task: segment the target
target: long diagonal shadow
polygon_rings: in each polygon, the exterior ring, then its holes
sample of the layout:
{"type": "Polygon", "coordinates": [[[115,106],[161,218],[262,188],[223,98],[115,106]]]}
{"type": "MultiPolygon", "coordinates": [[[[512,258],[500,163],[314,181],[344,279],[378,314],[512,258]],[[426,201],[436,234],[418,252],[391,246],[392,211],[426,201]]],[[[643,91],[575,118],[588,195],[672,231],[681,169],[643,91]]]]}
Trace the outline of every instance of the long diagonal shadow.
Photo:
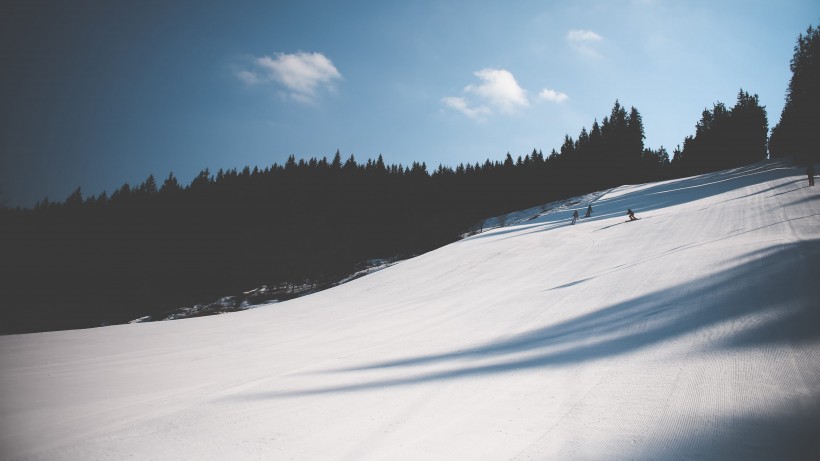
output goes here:
{"type": "Polygon", "coordinates": [[[608,306],[563,322],[509,338],[466,349],[323,372],[340,374],[382,369],[407,369],[405,376],[288,392],[263,392],[239,398],[264,399],[358,391],[492,374],[603,359],[632,352],[740,318],[755,317],[758,321],[742,325],[709,346],[715,348],[747,347],[782,341],[816,341],[820,336],[820,310],[815,307],[820,293],[820,285],[813,283],[813,277],[820,272],[820,239],[777,246],[744,255],[737,259],[745,262],[724,271],[608,306]],[[427,373],[413,373],[413,366],[447,362],[453,363],[447,370],[427,373]],[[495,363],[464,367],[464,361],[494,359],[495,363]]]}

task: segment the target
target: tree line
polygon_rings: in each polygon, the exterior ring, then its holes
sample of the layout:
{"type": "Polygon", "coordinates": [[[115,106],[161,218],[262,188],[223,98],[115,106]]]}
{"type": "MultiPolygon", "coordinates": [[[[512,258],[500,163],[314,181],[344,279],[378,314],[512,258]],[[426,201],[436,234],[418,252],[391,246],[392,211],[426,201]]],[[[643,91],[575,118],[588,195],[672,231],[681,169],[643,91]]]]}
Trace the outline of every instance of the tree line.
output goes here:
{"type": "Polygon", "coordinates": [[[184,186],[171,173],[160,182],[151,176],[137,186],[124,185],[112,193],[86,197],[79,188],[62,202],[41,201],[32,209],[0,207],[0,276],[4,282],[0,295],[0,333],[87,327],[122,322],[262,286],[325,280],[351,273],[364,260],[413,256],[456,240],[488,217],[618,185],[673,178],[739,166],[772,157],[796,156],[800,161],[816,161],[820,154],[818,113],[820,89],[817,66],[818,29],[811,27],[798,37],[790,67],[792,71],[783,112],[769,139],[767,114],[758,97],[741,89],[731,109],[719,101],[704,110],[691,135],[673,150],[671,160],[665,148],[647,149],[641,113],[633,106],[628,110],[616,100],[610,113],[573,138],[566,135],[561,146],[546,155],[536,149],[526,155],[452,167],[441,165],[431,171],[425,163],[414,162],[409,166],[386,164],[382,156],[359,163],[353,155],[296,160],[292,155],[285,164],[216,172],[205,170],[184,186]]]}

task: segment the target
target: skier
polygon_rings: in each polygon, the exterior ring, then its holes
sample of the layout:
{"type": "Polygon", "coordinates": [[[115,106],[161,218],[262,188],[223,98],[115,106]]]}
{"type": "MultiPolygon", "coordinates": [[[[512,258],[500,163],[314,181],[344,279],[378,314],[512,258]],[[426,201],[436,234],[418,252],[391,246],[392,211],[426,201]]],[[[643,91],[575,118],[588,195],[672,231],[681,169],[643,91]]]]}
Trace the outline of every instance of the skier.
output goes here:
{"type": "Polygon", "coordinates": [[[587,218],[591,216],[592,212],[592,207],[593,206],[589,205],[585,215],[584,217],[587,218]]]}
{"type": "Polygon", "coordinates": [[[814,186],[814,180],[815,172],[814,165],[813,163],[809,163],[806,173],[807,173],[809,182],[809,186],[814,186]]]}
{"type": "Polygon", "coordinates": [[[630,209],[627,210],[628,217],[629,215],[630,221],[633,221],[639,219],[635,217],[634,212],[630,209]]]}
{"type": "Polygon", "coordinates": [[[576,222],[579,216],[579,214],[577,210],[575,210],[572,216],[572,220],[571,225],[574,225],[576,222]]]}

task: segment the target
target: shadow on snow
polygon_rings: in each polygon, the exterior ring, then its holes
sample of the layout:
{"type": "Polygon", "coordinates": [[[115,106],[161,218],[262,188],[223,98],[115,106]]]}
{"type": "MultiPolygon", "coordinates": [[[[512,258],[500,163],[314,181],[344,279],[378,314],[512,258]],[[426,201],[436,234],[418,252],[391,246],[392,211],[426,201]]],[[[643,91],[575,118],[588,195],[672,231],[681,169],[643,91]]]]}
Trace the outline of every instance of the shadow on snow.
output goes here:
{"type": "Polygon", "coordinates": [[[404,376],[293,392],[269,392],[244,397],[262,399],[358,391],[549,367],[580,362],[613,358],[720,325],[732,323],[726,334],[710,341],[708,347],[721,349],[754,347],[776,343],[798,343],[820,339],[820,311],[817,307],[820,288],[813,280],[820,271],[820,239],[782,245],[747,254],[738,259],[746,262],[718,273],[612,305],[572,319],[516,336],[466,349],[370,364],[362,367],[326,371],[332,373],[388,369],[405,369],[404,376]],[[444,371],[414,373],[413,367],[448,362],[453,365],[444,371]],[[465,362],[492,359],[494,363],[471,366],[465,362]]]}

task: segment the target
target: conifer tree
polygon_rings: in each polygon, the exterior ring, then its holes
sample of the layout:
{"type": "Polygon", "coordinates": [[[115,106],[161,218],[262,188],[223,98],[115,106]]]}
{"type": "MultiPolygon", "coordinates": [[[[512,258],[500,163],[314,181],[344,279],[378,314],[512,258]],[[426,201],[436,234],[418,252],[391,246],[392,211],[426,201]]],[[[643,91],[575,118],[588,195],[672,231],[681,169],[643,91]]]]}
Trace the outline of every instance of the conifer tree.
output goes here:
{"type": "Polygon", "coordinates": [[[176,177],[174,175],[172,171],[163,183],[161,187],[160,192],[164,194],[174,193],[182,189],[181,188],[178,182],[176,177]]]}
{"type": "Polygon", "coordinates": [[[809,26],[805,35],[800,34],[794,49],[794,54],[790,64],[792,76],[788,85],[785,104],[778,123],[772,130],[769,147],[773,157],[795,156],[803,161],[820,159],[820,98],[820,28],[809,26]]]}
{"type": "Polygon", "coordinates": [[[148,177],[138,188],[141,193],[152,195],[157,193],[158,189],[155,178],[152,173],[148,177]]]}
{"type": "Polygon", "coordinates": [[[339,150],[337,148],[337,150],[331,163],[331,168],[334,170],[340,170],[342,166],[341,155],[339,150]]]}
{"type": "Polygon", "coordinates": [[[79,187],[67,197],[65,201],[65,205],[70,207],[74,207],[81,206],[83,202],[83,195],[80,187],[79,187]]]}

